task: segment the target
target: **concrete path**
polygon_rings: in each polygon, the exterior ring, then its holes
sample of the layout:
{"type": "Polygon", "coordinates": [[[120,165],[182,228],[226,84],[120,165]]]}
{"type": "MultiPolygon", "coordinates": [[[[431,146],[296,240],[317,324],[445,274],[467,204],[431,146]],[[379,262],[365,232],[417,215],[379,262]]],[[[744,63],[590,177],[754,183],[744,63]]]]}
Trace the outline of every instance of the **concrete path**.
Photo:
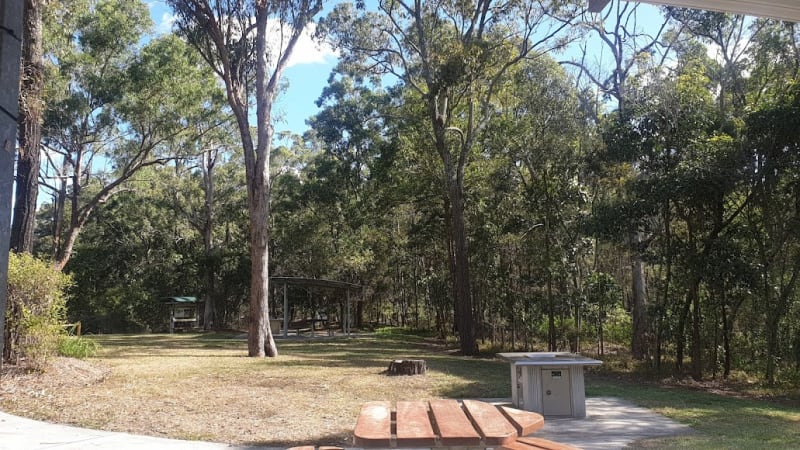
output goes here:
{"type": "MultiPolygon", "coordinates": [[[[688,426],[679,424],[651,411],[615,398],[587,398],[587,419],[546,419],[544,428],[534,435],[559,442],[568,443],[587,450],[599,450],[620,449],[637,440],[655,437],[673,435],[692,432],[688,426]]],[[[91,449],[135,450],[278,450],[266,447],[246,447],[215,443],[177,440],[86,429],[31,420],[0,412],[0,450],[68,450],[91,449]]],[[[506,404],[510,400],[500,400],[506,404]]]]}
{"type": "Polygon", "coordinates": [[[124,450],[223,450],[257,450],[268,449],[265,447],[244,447],[225,444],[194,441],[186,441],[79,428],[65,425],[47,423],[11,415],[0,411],[0,450],[43,450],[47,449],[62,450],[97,449],[124,450]]]}

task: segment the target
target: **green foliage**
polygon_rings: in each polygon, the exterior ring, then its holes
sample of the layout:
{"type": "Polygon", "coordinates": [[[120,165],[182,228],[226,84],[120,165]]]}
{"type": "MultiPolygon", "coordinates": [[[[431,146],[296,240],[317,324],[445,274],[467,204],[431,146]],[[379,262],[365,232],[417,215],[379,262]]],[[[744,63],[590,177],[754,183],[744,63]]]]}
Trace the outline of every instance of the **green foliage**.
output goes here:
{"type": "Polygon", "coordinates": [[[10,253],[9,258],[7,309],[5,314],[6,326],[6,341],[4,345],[4,359],[20,363],[23,359],[27,365],[36,369],[42,369],[50,356],[54,354],[63,331],[66,298],[64,292],[70,283],[70,277],[53,268],[50,263],[37,259],[26,253],[20,254],[10,253]]]}
{"type": "Polygon", "coordinates": [[[58,355],[81,359],[95,356],[99,348],[99,344],[94,340],[79,336],[62,336],[58,342],[58,355]]]}

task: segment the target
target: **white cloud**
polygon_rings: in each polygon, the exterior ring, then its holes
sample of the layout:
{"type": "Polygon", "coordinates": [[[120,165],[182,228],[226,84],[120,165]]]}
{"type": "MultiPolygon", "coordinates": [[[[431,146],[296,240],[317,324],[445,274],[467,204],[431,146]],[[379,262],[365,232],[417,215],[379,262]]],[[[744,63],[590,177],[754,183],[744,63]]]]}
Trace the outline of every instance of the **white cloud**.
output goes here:
{"type": "MultiPolygon", "coordinates": [[[[289,60],[287,67],[306,64],[320,64],[329,62],[329,60],[338,58],[338,53],[326,42],[319,42],[314,36],[316,25],[312,23],[307,26],[300,37],[289,60]]],[[[278,45],[281,41],[281,27],[275,20],[270,24],[269,31],[271,37],[270,42],[277,44],[272,46],[273,51],[271,56],[273,61],[277,58],[278,45]]],[[[282,31],[287,40],[290,33],[289,27],[284,26],[282,31]]],[[[280,48],[286,48],[283,44],[280,48]]]]}
{"type": "Polygon", "coordinates": [[[173,25],[176,19],[175,15],[171,13],[163,13],[160,19],[156,24],[156,28],[155,30],[156,34],[161,35],[171,33],[173,25]]]}

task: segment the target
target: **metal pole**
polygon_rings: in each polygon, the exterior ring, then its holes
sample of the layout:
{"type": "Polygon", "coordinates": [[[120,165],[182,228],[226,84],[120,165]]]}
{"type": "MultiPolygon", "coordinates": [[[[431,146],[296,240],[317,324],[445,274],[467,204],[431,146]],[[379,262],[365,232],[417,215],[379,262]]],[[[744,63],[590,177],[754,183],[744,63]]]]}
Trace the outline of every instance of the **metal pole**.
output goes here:
{"type": "MultiPolygon", "coordinates": [[[[0,335],[4,337],[7,293],[9,249],[15,155],[16,151],[17,118],[18,110],[21,43],[23,16],[23,2],[18,0],[0,0],[0,62],[0,314],[0,335]]],[[[0,337],[0,369],[2,369],[3,339],[0,337]]]]}
{"type": "Polygon", "coordinates": [[[350,337],[351,317],[350,293],[350,291],[349,287],[346,292],[346,335],[350,337]]]}
{"type": "Polygon", "coordinates": [[[288,338],[288,310],[289,312],[288,305],[288,283],[284,283],[284,288],[283,292],[284,296],[283,307],[283,334],[284,338],[288,338]]]}

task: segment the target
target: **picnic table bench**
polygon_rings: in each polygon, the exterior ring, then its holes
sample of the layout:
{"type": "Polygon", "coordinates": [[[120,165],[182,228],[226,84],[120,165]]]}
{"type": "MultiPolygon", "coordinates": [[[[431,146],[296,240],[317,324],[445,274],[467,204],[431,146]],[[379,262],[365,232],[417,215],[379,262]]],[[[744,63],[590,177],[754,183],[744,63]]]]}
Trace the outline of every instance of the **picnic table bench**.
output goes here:
{"type": "Polygon", "coordinates": [[[398,401],[394,409],[389,401],[366,402],[362,407],[354,431],[354,443],[356,447],[373,448],[467,447],[480,448],[495,448],[519,450],[528,449],[567,450],[575,447],[541,439],[523,437],[539,430],[544,424],[544,418],[540,414],[473,400],[456,401],[443,399],[426,401],[398,401]]]}

